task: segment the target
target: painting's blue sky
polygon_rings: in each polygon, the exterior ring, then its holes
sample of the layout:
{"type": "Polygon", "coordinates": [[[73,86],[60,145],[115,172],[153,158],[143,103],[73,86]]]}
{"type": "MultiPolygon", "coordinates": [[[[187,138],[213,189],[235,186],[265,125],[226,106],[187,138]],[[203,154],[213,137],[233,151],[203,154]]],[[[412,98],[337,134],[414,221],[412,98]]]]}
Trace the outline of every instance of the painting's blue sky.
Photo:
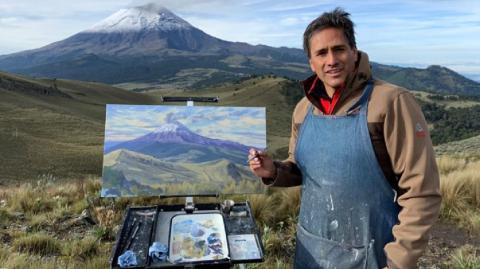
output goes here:
{"type": "Polygon", "coordinates": [[[105,132],[106,141],[109,142],[131,140],[154,131],[163,125],[171,122],[178,121],[194,132],[206,137],[232,141],[262,149],[266,148],[266,117],[264,108],[219,107],[197,106],[199,107],[176,106],[130,105],[108,105],[105,132]]]}
{"type": "MultiPolygon", "coordinates": [[[[264,44],[277,47],[282,46],[301,48],[303,30],[309,22],[323,12],[341,6],[351,13],[356,26],[358,48],[367,52],[372,60],[381,63],[420,67],[436,64],[443,65],[480,82],[480,1],[470,0],[449,1],[443,0],[418,0],[394,1],[384,0],[362,1],[308,0],[298,1],[276,0],[202,0],[156,0],[195,26],[212,35],[230,41],[241,41],[253,44],[264,44]]],[[[116,0],[89,0],[75,1],[45,0],[40,2],[31,0],[19,0],[15,1],[1,1],[0,6],[0,55],[39,47],[63,39],[87,28],[122,8],[143,4],[148,1],[116,0]]]]}

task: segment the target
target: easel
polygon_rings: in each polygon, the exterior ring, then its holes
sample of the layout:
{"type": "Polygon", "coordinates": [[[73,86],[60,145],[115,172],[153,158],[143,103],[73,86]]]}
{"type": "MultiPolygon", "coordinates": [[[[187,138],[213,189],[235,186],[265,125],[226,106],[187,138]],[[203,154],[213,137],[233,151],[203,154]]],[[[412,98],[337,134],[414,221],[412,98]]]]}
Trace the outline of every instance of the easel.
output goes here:
{"type": "MultiPolygon", "coordinates": [[[[187,107],[192,107],[194,106],[194,102],[206,102],[211,103],[213,102],[218,103],[219,99],[219,97],[185,97],[165,96],[161,96],[162,102],[187,102],[187,107]]],[[[188,196],[186,197],[185,198],[185,205],[184,209],[186,213],[192,213],[195,209],[195,205],[192,196],[188,196]]],[[[217,197],[220,195],[217,194],[213,195],[206,195],[208,196],[212,196],[217,197]]]]}
{"type": "MultiPolygon", "coordinates": [[[[213,102],[218,103],[219,101],[219,97],[163,97],[162,95],[162,101],[165,102],[187,102],[187,106],[194,106],[194,102],[213,102]]],[[[189,213],[193,213],[195,209],[195,205],[193,201],[193,197],[189,196],[185,198],[185,209],[184,207],[185,212],[189,213]]],[[[246,269],[245,264],[239,264],[240,269],[246,269]]],[[[218,194],[214,196],[218,197],[218,194]]]]}
{"type": "MultiPolygon", "coordinates": [[[[219,192],[207,194],[196,194],[194,189],[191,193],[168,195],[160,195],[160,198],[185,197],[184,205],[180,204],[172,205],[163,204],[147,207],[128,207],[110,260],[111,268],[119,268],[116,263],[119,256],[127,250],[131,250],[138,254],[139,265],[131,268],[196,268],[200,269],[207,268],[218,268],[227,269],[237,264],[239,268],[244,269],[246,263],[263,262],[264,253],[259,231],[252,214],[251,207],[248,201],[236,203],[231,200],[226,200],[220,203],[195,204],[193,197],[214,197],[219,198],[219,192]],[[229,248],[229,256],[217,260],[197,261],[182,264],[165,260],[154,261],[148,252],[149,247],[154,242],[164,244],[169,241],[173,220],[179,216],[191,215],[190,219],[194,219],[204,213],[211,214],[222,214],[222,220],[225,230],[219,234],[225,234],[228,238],[231,234],[232,238],[222,245],[229,248]],[[257,252],[248,252],[250,256],[246,256],[242,250],[247,243],[251,246],[255,246],[257,252]],[[230,252],[232,243],[237,252],[230,252]],[[139,223],[138,216],[143,218],[139,223]],[[143,216],[152,216],[147,219],[143,216]]],[[[219,102],[219,97],[162,97],[162,102],[186,102],[188,107],[193,107],[195,102],[219,102]]],[[[178,250],[173,256],[178,255],[178,250]]]]}

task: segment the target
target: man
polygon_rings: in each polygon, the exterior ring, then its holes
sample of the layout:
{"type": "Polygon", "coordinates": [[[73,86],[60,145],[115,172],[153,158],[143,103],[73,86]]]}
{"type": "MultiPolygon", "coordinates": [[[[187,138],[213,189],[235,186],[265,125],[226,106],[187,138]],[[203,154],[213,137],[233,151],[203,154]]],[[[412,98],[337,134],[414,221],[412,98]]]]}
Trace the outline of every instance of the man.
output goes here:
{"type": "Polygon", "coordinates": [[[289,158],[282,162],[274,161],[265,153],[250,149],[250,169],[268,185],[288,187],[302,184],[302,197],[298,223],[295,268],[407,268],[414,268],[427,243],[427,233],[438,216],[441,199],[439,192],[439,177],[427,126],[422,113],[413,96],[405,89],[372,78],[368,56],[356,48],[353,24],[346,12],[339,8],[325,13],[310,23],[304,34],[304,48],[308,56],[311,69],[315,74],[303,82],[306,96],[297,105],[293,113],[291,137],[289,147],[289,158]]]}

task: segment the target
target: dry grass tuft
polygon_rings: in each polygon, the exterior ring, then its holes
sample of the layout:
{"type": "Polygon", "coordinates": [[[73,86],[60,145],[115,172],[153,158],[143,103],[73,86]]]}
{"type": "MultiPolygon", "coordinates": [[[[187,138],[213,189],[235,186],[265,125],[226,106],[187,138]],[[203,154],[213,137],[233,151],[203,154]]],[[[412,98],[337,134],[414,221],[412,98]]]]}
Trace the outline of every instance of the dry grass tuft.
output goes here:
{"type": "Polygon", "coordinates": [[[105,268],[109,268],[110,266],[107,259],[105,257],[101,256],[99,257],[93,257],[85,263],[84,268],[87,269],[94,269],[105,268]]]}
{"type": "Polygon", "coordinates": [[[81,267],[68,267],[63,265],[58,258],[54,257],[55,258],[49,258],[34,256],[30,256],[27,254],[23,254],[14,252],[9,254],[9,258],[3,262],[0,259],[0,264],[0,268],[17,269],[29,269],[33,268],[38,269],[66,268],[83,268],[81,267]]]}
{"type": "Polygon", "coordinates": [[[46,212],[52,210],[54,206],[54,202],[44,189],[37,187],[35,187],[30,184],[24,184],[20,188],[16,188],[8,195],[7,200],[9,206],[12,210],[27,213],[36,214],[46,212]]]}
{"type": "Polygon", "coordinates": [[[249,195],[248,199],[251,205],[252,209],[252,213],[256,221],[262,225],[262,226],[266,224],[272,223],[272,221],[275,217],[276,207],[277,206],[275,197],[271,195],[255,194],[257,195],[249,195]]]}
{"type": "Polygon", "coordinates": [[[465,245],[455,251],[451,256],[451,258],[448,264],[450,267],[448,268],[459,269],[476,269],[480,268],[480,254],[477,248],[470,245],[465,245]]]}
{"type": "Polygon", "coordinates": [[[100,225],[104,227],[113,227],[115,223],[119,223],[119,220],[120,222],[122,216],[122,212],[115,211],[111,209],[104,207],[95,207],[94,210],[94,215],[100,225]]]}
{"type": "Polygon", "coordinates": [[[0,246],[0,264],[5,264],[9,257],[11,253],[11,251],[9,251],[7,247],[3,246],[0,246]]]}
{"type": "Polygon", "coordinates": [[[67,257],[71,259],[87,260],[93,257],[99,253],[99,248],[98,240],[90,236],[80,240],[76,239],[69,242],[65,242],[62,248],[62,254],[67,257]]]}
{"type": "Polygon", "coordinates": [[[61,253],[61,244],[57,240],[50,236],[46,234],[42,233],[38,233],[34,234],[28,235],[17,239],[13,242],[13,246],[16,251],[21,252],[32,254],[35,254],[43,256],[58,255],[61,253]]]}
{"type": "Polygon", "coordinates": [[[450,158],[443,158],[441,163],[439,163],[439,170],[446,172],[441,174],[440,189],[443,198],[441,212],[441,217],[455,221],[472,232],[480,233],[480,213],[477,208],[480,208],[480,174],[477,172],[480,171],[480,161],[468,162],[462,160],[458,160],[450,158]],[[449,159],[452,164],[447,164],[449,159]]]}
{"type": "Polygon", "coordinates": [[[10,213],[5,209],[0,208],[0,227],[8,223],[12,217],[10,213]]]}
{"type": "Polygon", "coordinates": [[[440,174],[445,175],[449,174],[449,173],[454,171],[463,169],[466,165],[467,163],[466,159],[454,158],[446,156],[441,157],[437,159],[437,164],[440,174]]]}
{"type": "Polygon", "coordinates": [[[278,190],[275,194],[277,196],[276,200],[278,200],[278,206],[275,211],[276,211],[276,222],[284,222],[288,220],[296,220],[300,208],[301,192],[301,187],[292,187],[278,190]]]}
{"type": "Polygon", "coordinates": [[[83,181],[82,182],[83,184],[82,189],[84,196],[90,195],[93,196],[100,196],[101,185],[101,181],[93,178],[90,178],[83,181]]]}
{"type": "Polygon", "coordinates": [[[267,226],[264,227],[262,239],[265,250],[267,256],[276,257],[289,258],[293,257],[295,250],[295,243],[296,225],[293,223],[287,223],[281,222],[273,229],[267,226]]]}

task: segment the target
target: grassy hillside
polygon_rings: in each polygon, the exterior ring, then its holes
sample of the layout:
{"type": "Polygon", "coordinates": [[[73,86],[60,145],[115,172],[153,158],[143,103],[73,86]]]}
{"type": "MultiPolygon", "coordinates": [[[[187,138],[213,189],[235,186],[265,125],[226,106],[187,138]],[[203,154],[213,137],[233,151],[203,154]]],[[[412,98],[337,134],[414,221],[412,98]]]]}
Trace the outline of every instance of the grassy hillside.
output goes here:
{"type": "MultiPolygon", "coordinates": [[[[0,78],[0,167],[1,183],[16,180],[18,186],[9,185],[0,187],[0,265],[9,268],[30,268],[34,265],[38,268],[107,268],[109,258],[124,210],[129,205],[146,205],[172,203],[181,204],[181,199],[160,200],[156,198],[128,199],[100,199],[99,194],[100,189],[99,174],[101,170],[105,103],[139,103],[146,104],[158,102],[161,94],[145,95],[119,90],[106,85],[63,80],[32,79],[1,73],[0,78]],[[59,182],[55,179],[68,177],[75,179],[68,182],[59,182]],[[23,183],[18,179],[37,179],[37,182],[23,183]],[[87,174],[95,175],[85,180],[87,174]]],[[[456,159],[442,157],[439,161],[443,199],[441,220],[464,228],[448,230],[448,234],[461,233],[472,245],[465,245],[464,241],[452,245],[445,241],[438,242],[444,235],[434,234],[425,256],[419,263],[420,268],[478,268],[480,262],[478,241],[472,236],[480,232],[480,217],[478,213],[480,186],[478,177],[480,136],[435,147],[437,152],[450,155],[457,153],[468,158],[456,159]]],[[[262,76],[192,92],[171,92],[167,95],[200,96],[219,96],[221,101],[214,105],[237,106],[267,106],[268,150],[279,156],[285,156],[290,130],[291,111],[302,94],[297,82],[273,76],[262,76]]],[[[298,187],[279,190],[269,190],[267,195],[240,195],[227,197],[239,201],[246,199],[250,200],[257,221],[263,233],[266,260],[263,264],[250,266],[248,268],[290,268],[294,253],[296,222],[300,197],[298,187]]],[[[426,103],[436,101],[425,95],[422,100],[426,103]]],[[[225,198],[220,198],[201,202],[214,202],[225,198]]]]}
{"type": "Polygon", "coordinates": [[[1,150],[0,161],[0,183],[20,179],[32,179],[55,176],[64,177],[76,177],[91,174],[98,174],[101,170],[105,109],[105,103],[127,103],[152,104],[157,102],[156,98],[123,90],[102,84],[63,80],[34,79],[4,73],[0,73],[0,146],[1,150]]]}
{"type": "Polygon", "coordinates": [[[451,142],[439,145],[435,147],[435,152],[436,150],[437,155],[444,155],[480,159],[480,136],[476,136],[467,139],[456,141],[451,142]]]}
{"type": "MultiPolygon", "coordinates": [[[[157,198],[117,199],[103,199],[99,197],[100,184],[97,178],[58,184],[45,179],[35,184],[30,183],[0,189],[0,264],[7,268],[95,268],[109,268],[108,262],[115,240],[115,235],[118,231],[122,222],[122,216],[127,206],[170,204],[179,204],[183,202],[181,198],[161,199],[157,198]]],[[[441,175],[441,190],[443,197],[440,222],[433,229],[430,242],[424,255],[418,264],[419,268],[466,269],[480,268],[479,246],[480,218],[478,210],[480,203],[480,179],[478,173],[480,161],[470,161],[463,159],[441,158],[438,162],[441,175]],[[459,225],[462,229],[450,226],[447,234],[439,233],[437,227],[445,227],[445,222],[459,225]]],[[[236,201],[250,200],[252,211],[262,233],[262,239],[265,250],[265,262],[247,266],[252,269],[291,268],[295,244],[296,218],[298,213],[300,198],[299,188],[288,188],[284,189],[270,189],[268,195],[245,195],[227,196],[236,201]]],[[[196,198],[197,203],[211,203],[222,200],[228,197],[218,198],[196,198]]]]}

